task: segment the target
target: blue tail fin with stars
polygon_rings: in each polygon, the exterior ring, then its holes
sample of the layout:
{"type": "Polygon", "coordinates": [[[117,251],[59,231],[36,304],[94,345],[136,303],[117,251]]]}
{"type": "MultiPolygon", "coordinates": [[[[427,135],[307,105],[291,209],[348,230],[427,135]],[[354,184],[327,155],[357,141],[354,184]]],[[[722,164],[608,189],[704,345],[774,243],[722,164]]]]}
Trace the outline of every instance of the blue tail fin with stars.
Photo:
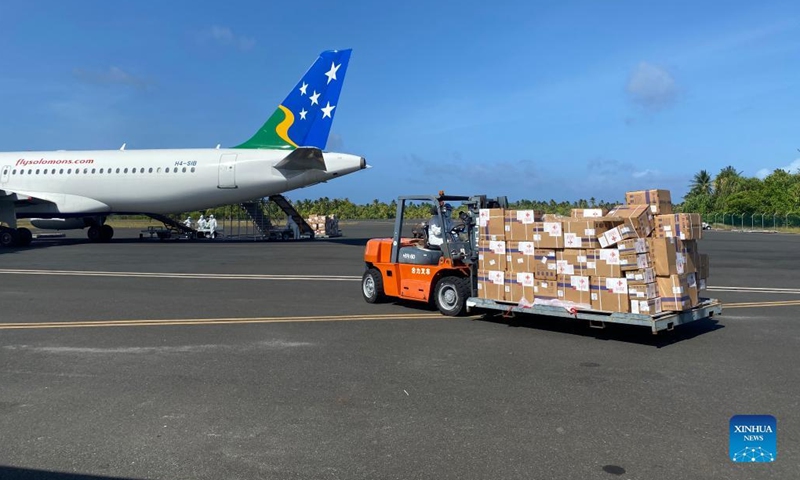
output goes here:
{"type": "Polygon", "coordinates": [[[235,148],[263,149],[262,148],[291,150],[300,147],[313,147],[325,150],[332,123],[338,104],[342,86],[352,49],[323,51],[298,83],[263,126],[247,141],[235,148]]]}

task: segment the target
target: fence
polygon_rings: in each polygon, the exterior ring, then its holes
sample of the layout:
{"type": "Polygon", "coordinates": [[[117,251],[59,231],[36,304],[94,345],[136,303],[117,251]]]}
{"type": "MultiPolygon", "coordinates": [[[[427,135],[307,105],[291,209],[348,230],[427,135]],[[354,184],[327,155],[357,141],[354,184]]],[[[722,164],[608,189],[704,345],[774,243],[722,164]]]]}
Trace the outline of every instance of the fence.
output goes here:
{"type": "Polygon", "coordinates": [[[703,220],[714,228],[720,228],[747,231],[773,231],[796,228],[800,228],[800,215],[796,214],[787,214],[778,212],[766,213],[743,213],[720,212],[701,215],[703,220]]]}

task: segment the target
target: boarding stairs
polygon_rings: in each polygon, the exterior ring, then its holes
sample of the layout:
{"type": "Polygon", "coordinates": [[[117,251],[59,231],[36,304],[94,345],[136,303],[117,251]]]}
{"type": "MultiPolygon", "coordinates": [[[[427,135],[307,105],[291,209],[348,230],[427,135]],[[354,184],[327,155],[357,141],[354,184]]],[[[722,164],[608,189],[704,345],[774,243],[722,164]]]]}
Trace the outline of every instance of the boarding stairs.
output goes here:
{"type": "Polygon", "coordinates": [[[240,204],[253,222],[256,228],[259,232],[262,238],[269,238],[272,227],[271,222],[265,212],[263,201],[254,201],[252,202],[245,202],[240,204]]]}
{"type": "Polygon", "coordinates": [[[186,226],[185,224],[181,222],[160,214],[145,214],[149,217],[155,220],[162,222],[166,227],[167,225],[170,229],[174,229],[182,233],[187,235],[191,238],[197,237],[197,230],[191,227],[186,226]]]}
{"type": "Polygon", "coordinates": [[[269,200],[273,202],[286,213],[287,216],[291,218],[298,227],[301,235],[307,235],[313,239],[314,237],[314,230],[284,196],[280,195],[270,195],[269,200]]]}

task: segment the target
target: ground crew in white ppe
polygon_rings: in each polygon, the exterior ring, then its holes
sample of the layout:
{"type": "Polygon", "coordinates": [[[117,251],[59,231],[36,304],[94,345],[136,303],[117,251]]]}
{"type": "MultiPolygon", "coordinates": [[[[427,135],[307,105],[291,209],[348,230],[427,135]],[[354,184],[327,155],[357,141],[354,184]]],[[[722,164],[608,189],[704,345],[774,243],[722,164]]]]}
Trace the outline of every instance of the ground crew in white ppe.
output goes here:
{"type": "Polygon", "coordinates": [[[193,224],[191,216],[188,216],[186,220],[184,221],[184,225],[189,228],[192,228],[192,224],[193,224]]]}
{"type": "Polygon", "coordinates": [[[209,230],[209,235],[211,238],[215,238],[216,236],[217,222],[213,214],[211,215],[210,215],[207,223],[207,227],[209,230]]]}
{"type": "Polygon", "coordinates": [[[197,226],[197,230],[202,230],[206,228],[207,224],[206,225],[206,220],[203,214],[201,214],[199,220],[198,218],[197,226]]]}

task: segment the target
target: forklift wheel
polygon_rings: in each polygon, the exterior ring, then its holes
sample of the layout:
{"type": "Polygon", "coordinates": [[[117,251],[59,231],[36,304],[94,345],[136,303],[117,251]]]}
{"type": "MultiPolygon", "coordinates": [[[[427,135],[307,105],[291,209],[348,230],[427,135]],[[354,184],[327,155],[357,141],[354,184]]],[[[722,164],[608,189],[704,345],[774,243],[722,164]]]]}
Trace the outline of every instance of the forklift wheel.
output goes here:
{"type": "Polygon", "coordinates": [[[457,316],[466,311],[466,301],[469,295],[469,278],[453,276],[447,276],[440,279],[437,283],[435,288],[434,297],[435,304],[441,313],[448,316],[457,316]]]}
{"type": "Polygon", "coordinates": [[[363,275],[362,280],[362,294],[366,302],[371,303],[378,303],[384,301],[385,299],[382,274],[379,270],[373,267],[368,269],[363,275]]]}

